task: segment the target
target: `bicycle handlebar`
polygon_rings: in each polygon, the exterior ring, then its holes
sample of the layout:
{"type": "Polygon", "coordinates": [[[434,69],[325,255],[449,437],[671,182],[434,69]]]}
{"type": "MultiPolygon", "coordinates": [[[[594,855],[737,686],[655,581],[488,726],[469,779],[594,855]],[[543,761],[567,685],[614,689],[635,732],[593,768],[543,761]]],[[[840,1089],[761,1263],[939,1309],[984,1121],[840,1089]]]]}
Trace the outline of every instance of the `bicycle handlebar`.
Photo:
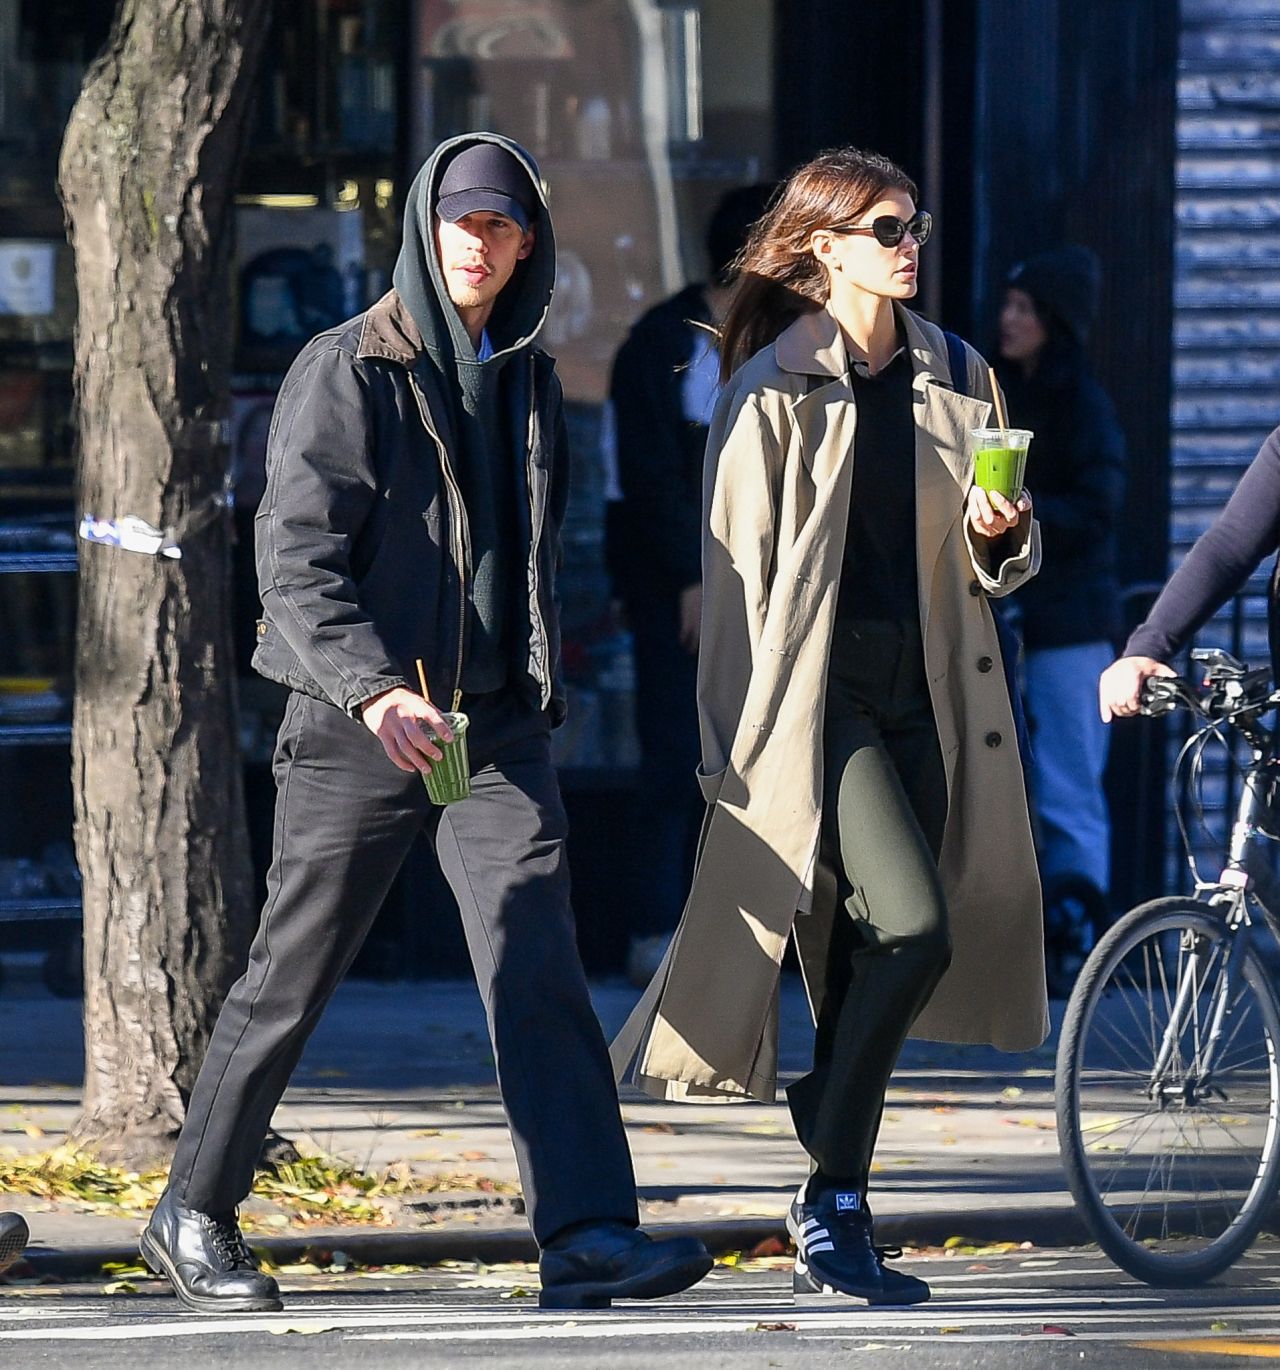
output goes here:
{"type": "Polygon", "coordinates": [[[1280,692],[1271,688],[1270,671],[1266,668],[1255,668],[1240,675],[1218,676],[1212,671],[1207,672],[1204,690],[1182,676],[1151,676],[1144,681],[1139,706],[1141,714],[1154,717],[1166,715],[1180,708],[1185,708],[1210,722],[1231,721],[1244,714],[1262,712],[1280,703],[1280,692]]]}

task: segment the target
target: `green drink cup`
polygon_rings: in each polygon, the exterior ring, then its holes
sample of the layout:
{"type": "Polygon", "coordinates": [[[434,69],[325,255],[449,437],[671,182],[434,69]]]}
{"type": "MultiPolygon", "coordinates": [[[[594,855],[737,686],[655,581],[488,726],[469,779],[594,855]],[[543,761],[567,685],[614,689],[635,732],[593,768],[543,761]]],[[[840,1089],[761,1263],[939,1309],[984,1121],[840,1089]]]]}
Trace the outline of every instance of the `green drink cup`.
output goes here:
{"type": "Polygon", "coordinates": [[[437,736],[435,740],[442,753],[442,760],[432,763],[430,773],[424,777],[427,793],[432,803],[443,806],[468,798],[471,792],[467,734],[469,720],[466,714],[454,711],[443,714],[453,734],[453,740],[446,743],[437,736]]]}
{"type": "Polygon", "coordinates": [[[974,483],[988,492],[997,492],[1014,503],[1022,492],[1028,448],[1033,435],[1029,430],[1003,428],[971,429],[970,442],[974,460],[974,483]]]}

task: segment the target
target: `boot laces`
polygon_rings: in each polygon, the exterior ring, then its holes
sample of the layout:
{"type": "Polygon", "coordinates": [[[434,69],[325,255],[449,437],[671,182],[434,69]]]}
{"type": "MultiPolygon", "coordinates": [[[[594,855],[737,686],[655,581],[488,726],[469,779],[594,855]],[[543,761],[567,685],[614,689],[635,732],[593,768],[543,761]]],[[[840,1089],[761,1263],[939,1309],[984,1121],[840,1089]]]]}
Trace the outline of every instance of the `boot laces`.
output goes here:
{"type": "Polygon", "coordinates": [[[204,1214],[207,1227],[212,1237],[215,1249],[231,1269],[253,1267],[254,1262],[240,1230],[236,1218],[224,1219],[215,1218],[204,1214]]]}

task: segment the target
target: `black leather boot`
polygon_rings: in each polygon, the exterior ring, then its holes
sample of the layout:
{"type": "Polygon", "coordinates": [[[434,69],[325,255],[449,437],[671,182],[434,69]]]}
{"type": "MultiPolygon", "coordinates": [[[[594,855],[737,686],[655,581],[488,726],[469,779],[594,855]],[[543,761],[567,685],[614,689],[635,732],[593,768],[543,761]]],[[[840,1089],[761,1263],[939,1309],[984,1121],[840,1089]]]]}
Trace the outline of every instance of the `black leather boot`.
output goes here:
{"type": "Polygon", "coordinates": [[[218,1217],[182,1206],[169,1191],[164,1192],[140,1239],[140,1251],[149,1269],[168,1278],[181,1304],[196,1312],[246,1312],[279,1311],[282,1307],[278,1285],[273,1278],[260,1272],[244,1240],[234,1216],[218,1217]]]}
{"type": "Polygon", "coordinates": [[[698,1239],[686,1237],[656,1240],[619,1221],[579,1225],[553,1240],[541,1251],[540,1262],[541,1291],[540,1306],[548,1309],[607,1308],[613,1298],[654,1298],[679,1292],[693,1285],[711,1270],[714,1261],[698,1239]]]}
{"type": "Polygon", "coordinates": [[[27,1223],[20,1214],[12,1212],[2,1212],[0,1216],[0,1274],[12,1266],[24,1250],[29,1239],[29,1231],[27,1223]]]}
{"type": "Polygon", "coordinates": [[[907,1306],[928,1300],[931,1292],[927,1282],[888,1267],[884,1260],[902,1255],[900,1249],[874,1246],[873,1221],[864,1194],[856,1190],[826,1191],[808,1199],[803,1186],[790,1207],[786,1224],[798,1248],[792,1286],[797,1302],[813,1296],[842,1295],[869,1305],[907,1306]]]}

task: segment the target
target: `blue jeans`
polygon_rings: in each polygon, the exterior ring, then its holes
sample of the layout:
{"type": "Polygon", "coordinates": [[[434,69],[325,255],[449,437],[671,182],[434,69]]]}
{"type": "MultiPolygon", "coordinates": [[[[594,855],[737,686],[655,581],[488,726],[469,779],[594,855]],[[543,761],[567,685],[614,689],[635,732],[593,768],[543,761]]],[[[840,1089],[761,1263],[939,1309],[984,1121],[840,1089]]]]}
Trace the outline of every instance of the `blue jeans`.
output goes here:
{"type": "Polygon", "coordinates": [[[1065,875],[1085,875],[1105,896],[1110,886],[1110,824],[1103,784],[1109,744],[1108,726],[1101,721],[1098,708],[1098,677],[1115,655],[1108,641],[1100,641],[1070,646],[1029,650],[1025,653],[1025,690],[1033,737],[1032,783],[1042,878],[1046,884],[1065,875]]]}

